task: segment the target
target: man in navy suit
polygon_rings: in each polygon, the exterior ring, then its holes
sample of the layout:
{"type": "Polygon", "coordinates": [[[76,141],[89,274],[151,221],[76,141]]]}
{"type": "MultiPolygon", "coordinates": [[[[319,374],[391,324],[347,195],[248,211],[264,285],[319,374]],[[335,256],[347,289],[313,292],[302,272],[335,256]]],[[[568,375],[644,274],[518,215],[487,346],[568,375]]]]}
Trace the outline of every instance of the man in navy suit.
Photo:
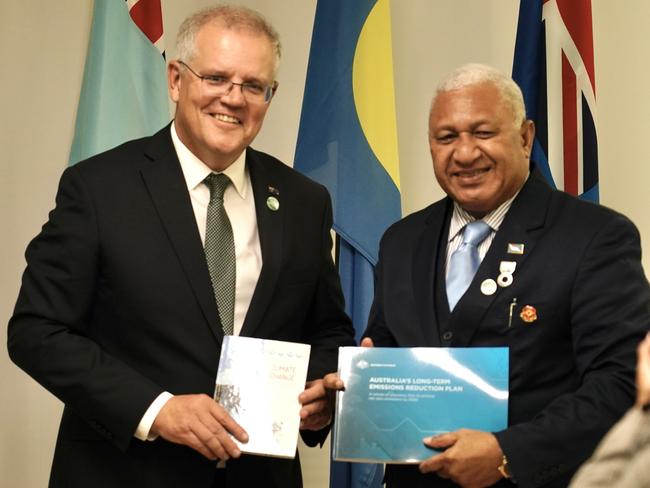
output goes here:
{"type": "MultiPolygon", "coordinates": [[[[488,66],[468,65],[456,70],[439,86],[430,109],[429,140],[435,175],[447,197],[391,226],[382,238],[376,274],[375,298],[362,345],[393,347],[429,346],[436,347],[508,346],[510,357],[509,427],[497,433],[461,430],[423,440],[427,446],[442,450],[417,466],[389,465],[385,476],[389,487],[505,486],[536,487],[564,487],[607,430],[634,401],[634,350],[650,324],[650,293],[642,267],[639,234],[629,219],[604,207],[585,202],[549,187],[529,160],[534,134],[533,122],[526,120],[522,92],[510,78],[488,66]],[[462,244],[465,225],[483,219],[489,230],[477,250],[481,265],[456,303],[447,296],[451,257],[462,244]]],[[[330,375],[327,383],[336,386],[336,376],[330,375]]]]}
{"type": "Polygon", "coordinates": [[[343,310],[343,298],[331,255],[331,205],[327,191],[270,156],[248,147],[259,131],[275,90],[280,48],[277,32],[257,13],[240,7],[219,7],[197,13],[185,21],[179,31],[177,58],[168,64],[169,95],[177,105],[174,122],[151,137],[129,142],[67,169],[62,176],[55,207],[42,231],[27,248],[27,267],[8,333],[11,359],[65,403],[50,479],[51,487],[119,487],[302,486],[299,461],[242,455],[229,435],[245,442],[249,435],[212,398],[225,320],[214,291],[222,276],[210,272],[204,251],[210,196],[206,178],[215,173],[228,176],[222,202],[231,225],[235,261],[234,298],[229,320],[234,334],[312,344],[308,383],[300,398],[303,439],[311,445],[324,441],[333,410],[319,378],[336,369],[337,346],[353,344],[353,330],[343,310]]]}

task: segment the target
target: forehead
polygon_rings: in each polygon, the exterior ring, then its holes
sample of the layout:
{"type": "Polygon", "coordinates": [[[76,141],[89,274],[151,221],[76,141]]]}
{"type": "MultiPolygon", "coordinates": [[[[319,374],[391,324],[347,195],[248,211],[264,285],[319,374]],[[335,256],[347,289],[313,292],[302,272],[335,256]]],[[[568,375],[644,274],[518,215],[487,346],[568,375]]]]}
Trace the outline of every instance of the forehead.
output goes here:
{"type": "Polygon", "coordinates": [[[197,33],[195,48],[195,59],[212,64],[218,64],[222,68],[238,68],[257,69],[263,72],[272,71],[275,58],[271,41],[265,34],[252,31],[244,27],[227,27],[217,22],[212,22],[201,27],[197,33]]]}
{"type": "Polygon", "coordinates": [[[437,96],[431,108],[430,121],[431,128],[448,125],[453,126],[468,124],[476,124],[484,122],[500,124],[514,122],[514,115],[504,100],[498,89],[492,83],[482,83],[442,92],[437,96]]]}

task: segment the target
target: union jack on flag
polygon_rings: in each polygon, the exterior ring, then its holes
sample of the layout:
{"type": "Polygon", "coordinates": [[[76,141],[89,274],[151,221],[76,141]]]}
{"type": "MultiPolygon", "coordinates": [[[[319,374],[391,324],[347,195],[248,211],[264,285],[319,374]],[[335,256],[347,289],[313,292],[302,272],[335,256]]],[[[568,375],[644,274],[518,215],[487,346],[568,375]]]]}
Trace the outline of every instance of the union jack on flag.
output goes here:
{"type": "Polygon", "coordinates": [[[513,67],[513,78],[523,90],[528,118],[534,121],[536,126],[536,136],[531,158],[550,183],[557,188],[587,200],[599,202],[597,134],[596,129],[595,78],[591,0],[521,0],[513,67]]]}
{"type": "Polygon", "coordinates": [[[157,49],[165,56],[165,52],[163,32],[163,22],[161,4],[161,0],[125,0],[128,8],[129,14],[133,21],[140,29],[157,49]]]}

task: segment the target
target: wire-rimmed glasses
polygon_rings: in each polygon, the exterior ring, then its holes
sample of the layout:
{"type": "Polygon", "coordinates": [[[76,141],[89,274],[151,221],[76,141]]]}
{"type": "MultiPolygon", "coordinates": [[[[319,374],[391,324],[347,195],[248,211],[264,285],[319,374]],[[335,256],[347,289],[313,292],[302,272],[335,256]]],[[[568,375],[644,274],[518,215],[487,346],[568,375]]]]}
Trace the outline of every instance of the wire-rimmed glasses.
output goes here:
{"type": "Polygon", "coordinates": [[[180,60],[177,62],[185,67],[195,76],[201,80],[203,92],[206,96],[219,97],[229,94],[235,85],[240,87],[243,96],[248,103],[268,103],[271,99],[277,87],[277,82],[267,86],[252,82],[236,83],[224,76],[216,75],[201,75],[194,71],[188,64],[180,60]]]}

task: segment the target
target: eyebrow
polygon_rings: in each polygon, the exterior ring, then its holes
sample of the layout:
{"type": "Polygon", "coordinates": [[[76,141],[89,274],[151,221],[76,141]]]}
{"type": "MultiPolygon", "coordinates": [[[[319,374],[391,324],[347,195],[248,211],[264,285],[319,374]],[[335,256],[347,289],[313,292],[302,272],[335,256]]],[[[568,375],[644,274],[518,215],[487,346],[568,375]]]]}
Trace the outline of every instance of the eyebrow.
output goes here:
{"type": "MultiPolygon", "coordinates": [[[[217,76],[226,78],[230,80],[232,77],[226,70],[214,69],[208,68],[203,76],[217,76]]],[[[259,84],[265,86],[272,86],[274,79],[268,82],[261,79],[255,76],[250,77],[242,77],[242,83],[252,83],[259,84]]]]}
{"type": "MultiPolygon", "coordinates": [[[[481,119],[470,124],[470,130],[473,130],[483,125],[495,125],[495,121],[486,119],[481,119]]],[[[451,123],[445,123],[440,125],[435,128],[436,131],[443,130],[459,131],[457,127],[451,123]]]]}

